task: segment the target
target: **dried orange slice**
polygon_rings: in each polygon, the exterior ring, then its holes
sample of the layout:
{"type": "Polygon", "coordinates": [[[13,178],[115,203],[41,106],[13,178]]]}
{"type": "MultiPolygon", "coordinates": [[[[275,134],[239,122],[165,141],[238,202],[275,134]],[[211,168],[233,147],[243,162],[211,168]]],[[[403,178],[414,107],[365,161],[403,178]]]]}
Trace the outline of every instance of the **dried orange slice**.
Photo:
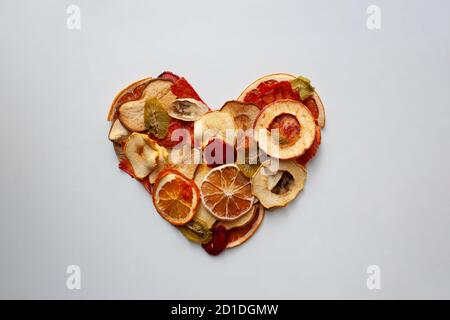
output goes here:
{"type": "Polygon", "coordinates": [[[235,164],[226,164],[211,170],[204,178],[200,185],[201,198],[204,205],[213,215],[222,220],[232,220],[237,219],[249,211],[252,207],[254,199],[251,190],[251,186],[250,179],[245,176],[235,164]]]}
{"type": "Polygon", "coordinates": [[[173,169],[166,169],[160,173],[155,183],[153,190],[153,202],[158,212],[164,219],[177,226],[184,225],[192,219],[195,213],[199,200],[199,190],[194,181],[188,178],[178,171],[173,169]]]}

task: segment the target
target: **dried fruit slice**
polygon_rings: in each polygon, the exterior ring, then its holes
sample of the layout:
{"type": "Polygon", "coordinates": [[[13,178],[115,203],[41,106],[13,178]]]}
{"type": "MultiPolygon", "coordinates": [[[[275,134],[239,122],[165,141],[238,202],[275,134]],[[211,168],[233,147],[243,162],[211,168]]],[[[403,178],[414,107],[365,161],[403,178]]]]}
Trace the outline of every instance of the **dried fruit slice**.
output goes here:
{"type": "Polygon", "coordinates": [[[173,83],[177,81],[177,80],[181,78],[177,75],[169,71],[166,71],[162,73],[158,76],[158,78],[172,81],[173,83]]]}
{"type": "Polygon", "coordinates": [[[213,228],[212,232],[213,232],[211,241],[206,244],[201,245],[207,253],[211,255],[216,256],[223,252],[226,248],[228,243],[228,234],[226,230],[223,226],[218,226],[213,228]]]}
{"type": "Polygon", "coordinates": [[[306,177],[306,170],[301,166],[292,160],[279,161],[277,172],[271,173],[266,170],[268,163],[265,162],[251,180],[252,192],[259,200],[262,205],[266,208],[285,206],[294,199],[303,188],[306,177]],[[275,177],[276,183],[271,182],[272,176],[278,174],[281,173],[281,175],[275,177]]]}
{"type": "Polygon", "coordinates": [[[142,179],[149,175],[152,171],[157,165],[160,157],[167,157],[167,152],[164,148],[159,146],[154,140],[150,139],[147,135],[143,134],[136,133],[132,133],[128,138],[125,143],[124,148],[124,152],[127,158],[130,162],[132,166],[134,173],[136,177],[142,179]]]}
{"type": "Polygon", "coordinates": [[[108,137],[110,140],[119,144],[123,142],[130,134],[130,132],[122,125],[120,121],[116,119],[113,123],[110,130],[108,137]]]}
{"type": "Polygon", "coordinates": [[[192,98],[199,101],[204,102],[193,88],[187,81],[186,79],[182,77],[175,81],[172,87],[171,88],[173,94],[178,98],[192,98]]]}
{"type": "Polygon", "coordinates": [[[245,96],[253,90],[255,89],[262,83],[270,80],[279,82],[284,81],[290,81],[296,78],[295,77],[295,76],[290,74],[282,73],[279,73],[275,74],[270,74],[262,77],[256,80],[247,87],[239,96],[237,100],[242,101],[244,101],[245,96]]]}
{"type": "Polygon", "coordinates": [[[254,122],[258,115],[260,111],[258,107],[254,105],[249,103],[245,103],[238,101],[227,101],[220,110],[228,113],[232,115],[234,120],[236,124],[237,129],[246,130],[253,128],[254,122]]]}
{"type": "Polygon", "coordinates": [[[234,147],[219,138],[215,138],[206,145],[203,151],[203,162],[207,164],[210,167],[216,167],[224,164],[236,162],[236,156],[237,158],[236,150],[234,147]]]}
{"type": "Polygon", "coordinates": [[[117,108],[123,104],[127,102],[137,100],[141,98],[143,91],[149,82],[152,78],[149,77],[135,82],[129,85],[118,93],[114,99],[110,107],[107,119],[111,122],[115,117],[117,108]]]}
{"type": "Polygon", "coordinates": [[[212,111],[203,115],[199,120],[195,121],[194,126],[194,139],[196,144],[199,143],[203,149],[212,139],[218,138],[232,145],[236,144],[235,143],[236,133],[236,125],[232,117],[229,113],[221,111],[212,111]]]}
{"type": "Polygon", "coordinates": [[[258,141],[260,148],[269,155],[281,159],[288,159],[300,156],[312,145],[315,137],[315,122],[310,112],[301,102],[290,100],[279,100],[268,105],[262,110],[255,122],[254,128],[255,130],[255,140],[258,141]],[[271,129],[279,129],[279,134],[272,134],[271,129]]]}
{"type": "MultiPolygon", "coordinates": [[[[210,213],[204,206],[202,202],[200,200],[197,211],[194,217],[195,221],[201,221],[207,228],[211,229],[216,221],[217,221],[217,218],[210,213]]],[[[203,164],[199,164],[195,173],[195,174],[194,180],[196,184],[200,189],[200,185],[204,178],[211,170],[207,165],[203,164]]]]}
{"type": "Polygon", "coordinates": [[[194,216],[199,200],[199,190],[194,181],[186,177],[176,170],[170,169],[166,169],[160,173],[155,183],[153,190],[153,202],[158,212],[163,218],[171,223],[171,224],[179,226],[188,223],[194,216]]]}
{"type": "Polygon", "coordinates": [[[193,132],[194,128],[192,122],[187,122],[176,119],[170,118],[166,136],[162,140],[156,137],[150,133],[150,137],[158,142],[158,144],[167,148],[171,148],[175,147],[179,145],[183,145],[187,144],[192,147],[194,143],[193,132]]]}
{"type": "Polygon", "coordinates": [[[162,107],[166,110],[176,98],[171,91],[172,82],[170,80],[154,79],[145,83],[146,86],[142,93],[136,93],[132,100],[122,104],[118,108],[119,113],[118,117],[122,124],[129,130],[133,132],[142,132],[146,130],[146,124],[144,116],[145,105],[147,100],[156,99],[162,107]]]}
{"type": "Polygon", "coordinates": [[[245,214],[239,218],[234,220],[226,221],[219,221],[216,225],[221,225],[225,227],[225,229],[229,230],[235,228],[241,227],[245,225],[251,221],[256,213],[257,208],[258,207],[254,205],[251,210],[250,210],[245,214]]]}
{"type": "MultiPolygon", "coordinates": [[[[262,106],[274,101],[284,98],[288,98],[296,100],[300,100],[300,95],[296,98],[287,91],[279,88],[273,91],[273,86],[280,86],[276,83],[283,82],[288,82],[290,83],[297,78],[296,76],[284,73],[279,73],[277,74],[272,74],[261,77],[248,86],[240,95],[237,100],[239,101],[256,102],[257,104],[262,106]],[[264,94],[266,97],[261,96],[261,92],[258,88],[261,84],[266,91],[264,94]],[[269,86],[265,86],[265,84],[269,84],[269,86]],[[272,88],[268,87],[272,86],[272,88]]],[[[325,125],[325,113],[323,104],[316,90],[314,90],[312,97],[302,101],[308,108],[314,116],[319,126],[323,128],[325,125]]]]}
{"type": "Polygon", "coordinates": [[[122,104],[119,108],[119,115],[118,117],[120,121],[129,131],[136,132],[142,132],[146,130],[146,126],[144,120],[144,114],[145,100],[135,100],[137,101],[132,101],[122,104]]]}
{"type": "Polygon", "coordinates": [[[168,132],[168,129],[170,118],[167,112],[159,101],[155,98],[150,98],[145,101],[144,112],[144,121],[146,129],[157,138],[161,139],[165,138],[168,132]]]}
{"type": "Polygon", "coordinates": [[[200,186],[202,201],[204,205],[213,215],[222,220],[232,220],[237,219],[249,211],[253,204],[254,196],[252,195],[250,181],[239,169],[235,164],[227,164],[211,170],[204,178],[200,186]]]}
{"type": "Polygon", "coordinates": [[[186,238],[191,241],[203,244],[209,243],[212,239],[212,231],[202,222],[195,219],[195,216],[193,219],[183,226],[179,227],[179,229],[186,238]]]}
{"type": "Polygon", "coordinates": [[[169,107],[168,112],[171,117],[177,119],[185,121],[195,121],[199,119],[206,113],[209,111],[209,108],[203,103],[197,100],[190,98],[186,98],[182,99],[178,99],[173,102],[169,107]]]}
{"type": "Polygon", "coordinates": [[[232,229],[227,231],[228,237],[228,242],[226,248],[232,248],[242,244],[252,237],[257,230],[261,224],[265,214],[264,209],[260,204],[255,207],[257,208],[255,213],[251,220],[246,225],[232,229]]]}
{"type": "Polygon", "coordinates": [[[316,126],[316,133],[314,141],[310,148],[306,150],[304,154],[295,160],[301,165],[304,166],[316,155],[321,142],[321,131],[319,126],[316,126]]]}
{"type": "Polygon", "coordinates": [[[174,148],[169,151],[169,161],[172,167],[173,168],[183,173],[183,174],[193,180],[199,161],[198,157],[199,157],[197,149],[192,149],[190,145],[181,146],[174,148]]]}

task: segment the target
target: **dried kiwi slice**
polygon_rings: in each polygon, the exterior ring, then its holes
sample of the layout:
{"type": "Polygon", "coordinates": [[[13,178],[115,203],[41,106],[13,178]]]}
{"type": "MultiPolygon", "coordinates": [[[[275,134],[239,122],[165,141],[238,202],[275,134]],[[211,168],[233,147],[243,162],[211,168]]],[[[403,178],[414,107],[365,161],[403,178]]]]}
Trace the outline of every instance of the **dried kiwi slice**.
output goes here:
{"type": "Polygon", "coordinates": [[[151,98],[146,100],[144,110],[144,121],[145,125],[149,132],[159,139],[164,139],[168,132],[169,121],[170,123],[170,117],[167,112],[159,101],[155,98],[151,98]]]}
{"type": "Polygon", "coordinates": [[[186,238],[190,240],[198,243],[205,244],[211,241],[212,237],[212,231],[206,227],[207,226],[200,221],[194,219],[179,228],[179,229],[186,238]]]}

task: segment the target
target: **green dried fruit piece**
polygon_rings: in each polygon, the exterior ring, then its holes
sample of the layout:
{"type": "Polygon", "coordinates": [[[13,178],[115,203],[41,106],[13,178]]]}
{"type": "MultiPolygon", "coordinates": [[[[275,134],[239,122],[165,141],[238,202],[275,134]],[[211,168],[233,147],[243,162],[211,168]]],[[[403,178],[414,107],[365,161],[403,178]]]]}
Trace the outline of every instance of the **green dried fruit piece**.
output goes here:
{"type": "Polygon", "coordinates": [[[183,234],[186,238],[192,241],[203,244],[210,242],[212,238],[212,231],[205,226],[201,221],[197,221],[196,219],[192,220],[186,224],[178,228],[183,234]]]}
{"type": "Polygon", "coordinates": [[[168,128],[170,120],[170,117],[167,112],[159,101],[155,98],[151,98],[146,100],[144,110],[144,123],[150,134],[151,133],[159,139],[164,139],[168,132],[168,128]]]}
{"type": "Polygon", "coordinates": [[[302,101],[312,96],[315,90],[315,88],[311,85],[311,81],[307,78],[302,76],[300,76],[295,79],[291,81],[291,85],[294,90],[298,92],[302,101]]]}

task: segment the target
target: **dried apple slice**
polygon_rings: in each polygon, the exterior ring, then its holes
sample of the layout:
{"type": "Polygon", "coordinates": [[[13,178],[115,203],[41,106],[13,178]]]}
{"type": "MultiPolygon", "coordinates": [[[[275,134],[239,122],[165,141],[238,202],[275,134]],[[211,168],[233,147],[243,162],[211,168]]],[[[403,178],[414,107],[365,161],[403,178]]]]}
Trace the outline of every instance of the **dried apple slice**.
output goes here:
{"type": "Polygon", "coordinates": [[[119,92],[114,99],[110,107],[108,114],[107,121],[111,121],[115,118],[117,109],[119,107],[123,104],[127,102],[137,100],[141,98],[143,91],[148,84],[148,83],[153,78],[149,77],[144,79],[139,80],[129,85],[119,92]]]}
{"type": "Polygon", "coordinates": [[[238,101],[227,101],[223,106],[220,111],[226,112],[232,115],[236,125],[237,129],[246,130],[253,128],[254,122],[258,115],[260,111],[258,107],[254,105],[249,103],[245,103],[238,101]]]}
{"type": "Polygon", "coordinates": [[[233,118],[229,113],[221,111],[212,111],[203,115],[199,120],[195,121],[194,126],[194,140],[200,142],[202,149],[213,139],[218,138],[234,146],[236,137],[236,125],[233,118]]]}
{"type": "Polygon", "coordinates": [[[114,120],[109,133],[108,138],[112,141],[116,143],[121,144],[130,134],[130,132],[123,126],[119,120],[114,120]]]}
{"type": "Polygon", "coordinates": [[[190,98],[185,98],[183,99],[177,99],[169,106],[168,111],[169,115],[173,118],[185,121],[195,121],[199,119],[206,113],[209,111],[209,108],[203,103],[197,100],[190,98]]]}
{"type": "MultiPolygon", "coordinates": [[[[248,86],[239,96],[237,100],[240,101],[244,101],[247,96],[252,94],[252,92],[256,92],[258,87],[261,83],[268,82],[280,82],[284,81],[286,82],[290,82],[294,81],[297,77],[291,74],[281,73],[271,74],[262,77],[258,79],[248,86]]],[[[324,127],[326,122],[324,106],[320,97],[315,89],[311,98],[306,100],[307,101],[302,101],[312,112],[315,111],[315,119],[320,127],[324,127]]]]}
{"type": "Polygon", "coordinates": [[[295,198],[302,189],[303,189],[307,174],[305,168],[301,166],[292,160],[281,160],[278,165],[278,171],[274,173],[270,173],[267,169],[267,163],[261,166],[258,171],[251,180],[252,190],[252,194],[258,198],[260,202],[265,208],[280,207],[285,206],[295,198]],[[281,175],[276,177],[277,181],[275,185],[271,181],[273,175],[277,175],[281,172],[281,175]]]}
{"type": "Polygon", "coordinates": [[[159,157],[168,152],[165,149],[159,146],[155,141],[151,139],[145,134],[133,133],[128,138],[125,143],[124,148],[124,152],[127,158],[131,164],[136,177],[142,179],[148,176],[157,165],[159,157]]]}
{"type": "Polygon", "coordinates": [[[301,102],[290,100],[280,100],[267,105],[261,112],[255,122],[254,128],[255,130],[255,140],[258,142],[261,149],[270,156],[281,159],[289,159],[301,156],[313,143],[315,136],[315,122],[310,112],[301,102]],[[272,129],[279,129],[279,135],[273,134],[272,129]]]}
{"type": "Polygon", "coordinates": [[[146,126],[144,120],[144,116],[145,100],[135,100],[137,101],[132,101],[122,104],[119,108],[119,115],[118,117],[120,121],[129,131],[136,132],[142,132],[146,130],[146,126]]]}

